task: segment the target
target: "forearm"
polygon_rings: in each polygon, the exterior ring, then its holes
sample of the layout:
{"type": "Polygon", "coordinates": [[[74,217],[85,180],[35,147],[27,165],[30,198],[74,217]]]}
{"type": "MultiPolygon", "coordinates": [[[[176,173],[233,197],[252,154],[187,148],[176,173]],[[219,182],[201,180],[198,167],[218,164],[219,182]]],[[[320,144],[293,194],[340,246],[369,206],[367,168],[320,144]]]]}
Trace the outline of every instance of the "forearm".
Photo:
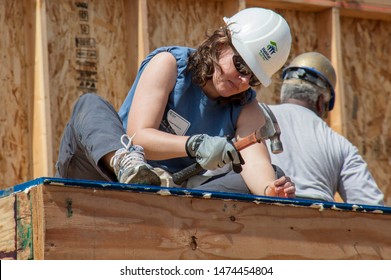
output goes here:
{"type": "Polygon", "coordinates": [[[243,150],[242,154],[246,162],[243,166],[243,170],[241,174],[249,189],[252,194],[257,195],[275,196],[289,198],[295,197],[295,187],[293,182],[291,182],[290,177],[284,176],[280,178],[276,178],[276,173],[272,165],[266,148],[263,143],[259,144],[256,144],[243,150]]]}
{"type": "Polygon", "coordinates": [[[275,172],[270,162],[260,160],[253,164],[243,164],[243,170],[241,174],[248,187],[252,194],[257,195],[265,195],[265,191],[266,187],[270,184],[275,180],[276,180],[275,176],[275,172]]]}
{"type": "Polygon", "coordinates": [[[357,203],[375,205],[384,205],[384,195],[375,181],[375,180],[370,172],[366,163],[359,153],[356,147],[347,142],[348,147],[344,149],[349,152],[346,157],[340,172],[340,177],[338,185],[338,191],[345,202],[354,204],[357,203]]]}
{"type": "Polygon", "coordinates": [[[240,151],[241,154],[245,162],[242,166],[243,169],[241,173],[242,176],[252,194],[259,195],[264,195],[265,188],[272,182],[276,179],[274,170],[271,164],[270,158],[265,144],[261,142],[249,146],[240,151]]]}
{"type": "Polygon", "coordinates": [[[181,157],[187,157],[187,155],[185,147],[188,136],[181,136],[175,135],[150,128],[146,128],[137,132],[132,143],[140,145],[144,148],[146,159],[151,160],[162,160],[181,157]]]}

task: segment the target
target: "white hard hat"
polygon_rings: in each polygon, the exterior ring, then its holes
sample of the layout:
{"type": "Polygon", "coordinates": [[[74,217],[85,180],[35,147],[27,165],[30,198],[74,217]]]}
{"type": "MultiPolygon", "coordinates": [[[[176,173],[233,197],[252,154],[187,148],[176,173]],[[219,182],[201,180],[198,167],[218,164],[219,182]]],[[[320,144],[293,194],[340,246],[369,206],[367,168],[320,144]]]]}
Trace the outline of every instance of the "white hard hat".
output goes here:
{"type": "Polygon", "coordinates": [[[243,59],[255,75],[265,87],[271,85],[271,78],[285,63],[289,55],[292,40],[289,26],[283,17],[271,10],[260,8],[248,8],[238,12],[230,18],[224,17],[224,20],[231,32],[232,44],[243,59]]]}

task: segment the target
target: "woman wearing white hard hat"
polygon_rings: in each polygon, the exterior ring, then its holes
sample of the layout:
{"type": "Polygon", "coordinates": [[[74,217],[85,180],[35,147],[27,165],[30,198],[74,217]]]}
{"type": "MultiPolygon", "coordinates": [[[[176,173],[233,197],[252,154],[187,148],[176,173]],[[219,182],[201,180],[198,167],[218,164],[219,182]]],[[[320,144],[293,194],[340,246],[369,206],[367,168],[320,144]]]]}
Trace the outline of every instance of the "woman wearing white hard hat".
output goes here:
{"type": "Polygon", "coordinates": [[[79,98],[62,139],[57,167],[57,176],[68,178],[91,179],[179,187],[170,180],[170,175],[198,162],[203,171],[181,183],[181,187],[213,191],[239,192],[286,197],[295,197],[295,188],[289,177],[276,178],[265,143],[257,143],[237,152],[231,139],[239,139],[250,134],[266,122],[258,105],[255,92],[251,87],[261,84],[268,87],[272,75],[280,69],[286,61],[290,51],[291,37],[289,26],[283,18],[273,11],[259,8],[251,8],[240,11],[230,18],[224,18],[226,25],[217,30],[196,49],[180,46],[161,47],[149,54],[140,66],[136,79],[118,113],[105,101],[95,94],[85,94],[79,98]]]}

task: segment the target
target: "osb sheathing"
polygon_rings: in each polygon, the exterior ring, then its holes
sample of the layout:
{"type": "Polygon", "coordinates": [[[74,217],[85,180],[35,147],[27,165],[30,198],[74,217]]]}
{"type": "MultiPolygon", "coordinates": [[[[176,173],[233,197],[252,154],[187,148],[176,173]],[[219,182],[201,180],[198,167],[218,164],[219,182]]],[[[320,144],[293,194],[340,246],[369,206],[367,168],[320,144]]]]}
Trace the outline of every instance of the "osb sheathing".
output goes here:
{"type": "Polygon", "coordinates": [[[162,1],[156,0],[148,0],[148,29],[150,42],[149,42],[151,50],[164,45],[183,45],[193,47],[197,47],[206,36],[224,24],[223,17],[230,15],[224,14],[224,1],[211,1],[175,0],[165,1],[163,6],[162,1]]]}
{"type": "Polygon", "coordinates": [[[276,9],[276,12],[280,13],[283,16],[290,26],[292,38],[291,52],[284,66],[273,76],[271,85],[266,88],[262,86],[256,90],[258,94],[257,96],[259,101],[268,103],[269,104],[278,104],[280,97],[279,91],[282,83],[281,82],[282,69],[286,67],[294,57],[303,52],[313,51],[318,49],[318,43],[317,24],[316,20],[317,14],[312,12],[306,12],[276,9]]]}
{"type": "Polygon", "coordinates": [[[391,46],[390,42],[391,34],[391,22],[350,18],[342,18],[341,22],[343,63],[345,100],[347,138],[358,147],[359,151],[367,161],[370,169],[380,187],[385,193],[390,204],[391,190],[391,156],[391,83],[391,46]]]}
{"type": "Polygon", "coordinates": [[[29,122],[33,122],[29,113],[29,100],[33,93],[33,89],[27,87],[28,70],[27,48],[33,48],[26,42],[25,33],[24,9],[22,1],[0,1],[0,32],[1,36],[0,45],[0,82],[1,80],[0,104],[0,188],[5,188],[30,179],[29,174],[30,169],[29,122]]]}
{"type": "Polygon", "coordinates": [[[130,87],[131,81],[131,74],[128,63],[128,57],[137,55],[137,51],[128,46],[126,29],[136,27],[126,26],[124,1],[98,0],[81,1],[65,0],[60,1],[54,0],[47,0],[47,21],[49,64],[50,88],[53,130],[55,158],[57,158],[58,148],[63,130],[70,116],[74,103],[79,96],[86,92],[95,92],[112,103],[117,110],[125,97],[130,87]]]}
{"type": "MultiPolygon", "coordinates": [[[[129,11],[135,11],[125,6],[135,1],[90,0],[86,1],[56,0],[46,0],[47,45],[49,56],[49,78],[53,141],[53,152],[56,157],[62,132],[70,116],[72,107],[78,96],[84,92],[94,90],[85,86],[89,76],[94,83],[95,91],[108,100],[118,109],[132,82],[137,65],[129,65],[129,60],[137,56],[137,38],[129,41],[129,31],[137,28],[137,24],[129,24],[129,11]],[[79,57],[78,44],[87,42],[93,44],[87,47],[97,55],[87,60],[79,57]]],[[[386,196],[391,197],[389,156],[391,148],[389,142],[390,135],[391,109],[389,105],[391,60],[389,43],[391,22],[341,17],[341,37],[343,65],[346,119],[344,123],[347,138],[353,142],[367,161],[371,171],[386,196]]],[[[26,43],[22,9],[19,1],[9,2],[0,3],[0,18],[3,23],[0,28],[3,39],[0,43],[2,69],[0,70],[3,87],[0,115],[0,142],[2,150],[0,154],[0,187],[5,188],[31,179],[31,170],[28,122],[30,118],[28,98],[31,98],[32,92],[24,81],[26,60],[26,43]]],[[[232,15],[242,1],[232,1],[148,0],[147,5],[147,39],[150,50],[163,45],[186,45],[196,47],[206,35],[223,24],[222,17],[232,15]]],[[[293,42],[288,62],[299,53],[319,49],[318,41],[321,35],[317,31],[317,13],[287,10],[276,10],[283,15],[291,27],[293,42]]],[[[258,90],[258,100],[273,104],[279,102],[279,94],[281,70],[274,76],[272,86],[258,90]]]]}

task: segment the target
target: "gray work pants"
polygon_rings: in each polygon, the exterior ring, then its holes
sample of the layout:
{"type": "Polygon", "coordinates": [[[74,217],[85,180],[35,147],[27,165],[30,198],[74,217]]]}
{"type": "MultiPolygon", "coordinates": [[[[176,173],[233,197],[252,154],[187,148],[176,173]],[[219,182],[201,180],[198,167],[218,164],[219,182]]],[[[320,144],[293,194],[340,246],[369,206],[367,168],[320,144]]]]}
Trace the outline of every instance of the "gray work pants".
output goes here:
{"type": "Polygon", "coordinates": [[[116,111],[111,104],[97,95],[89,93],[81,95],[74,106],[70,120],[66,126],[61,141],[59,151],[58,160],[56,164],[56,177],[79,179],[107,181],[117,181],[116,176],[110,171],[105,169],[99,162],[102,157],[110,152],[115,151],[123,147],[120,138],[125,132],[122,126],[122,123],[116,111]]]}

